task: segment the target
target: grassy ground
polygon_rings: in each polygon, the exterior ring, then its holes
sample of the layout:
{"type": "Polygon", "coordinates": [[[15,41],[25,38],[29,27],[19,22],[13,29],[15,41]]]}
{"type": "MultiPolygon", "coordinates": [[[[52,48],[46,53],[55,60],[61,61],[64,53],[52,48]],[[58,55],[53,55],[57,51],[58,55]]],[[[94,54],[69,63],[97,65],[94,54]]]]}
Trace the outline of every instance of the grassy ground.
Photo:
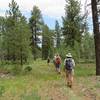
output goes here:
{"type": "MultiPolygon", "coordinates": [[[[47,66],[46,61],[36,60],[38,61],[31,63],[33,64],[27,65],[32,67],[32,71],[27,73],[23,73],[19,75],[14,76],[9,74],[9,75],[2,76],[0,79],[0,100],[100,100],[100,77],[96,77],[95,74],[95,69],[94,64],[84,64],[76,65],[75,72],[75,79],[74,84],[72,89],[71,89],[66,86],[66,82],[65,75],[62,67],[62,71],[61,75],[57,74],[53,65],[54,64],[50,64],[50,66],[47,66]]],[[[26,64],[24,67],[27,66],[26,64]]]]}

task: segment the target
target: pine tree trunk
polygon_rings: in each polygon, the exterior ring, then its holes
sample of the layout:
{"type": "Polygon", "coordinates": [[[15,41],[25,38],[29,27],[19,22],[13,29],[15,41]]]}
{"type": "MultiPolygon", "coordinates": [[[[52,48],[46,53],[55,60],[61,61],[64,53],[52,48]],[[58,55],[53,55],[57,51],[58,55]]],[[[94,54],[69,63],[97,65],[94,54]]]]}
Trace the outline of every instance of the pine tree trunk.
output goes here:
{"type": "Polygon", "coordinates": [[[36,21],[35,22],[35,32],[34,37],[35,35],[34,41],[34,45],[35,49],[34,54],[34,60],[38,59],[37,58],[36,55],[37,57],[37,50],[36,52],[37,44],[37,34],[36,36],[37,32],[36,21]]]}
{"type": "Polygon", "coordinates": [[[23,60],[22,51],[22,47],[20,50],[21,53],[20,58],[20,64],[23,65],[23,60]]]}
{"type": "Polygon", "coordinates": [[[93,28],[94,34],[95,46],[96,60],[96,75],[100,75],[100,37],[99,26],[98,19],[97,8],[97,4],[96,0],[91,0],[92,8],[92,14],[93,22],[93,26],[94,30],[93,28]]]}
{"type": "Polygon", "coordinates": [[[10,56],[9,52],[10,54],[9,45],[9,41],[8,43],[7,52],[6,59],[4,59],[9,61],[10,60],[10,56]]]}
{"type": "Polygon", "coordinates": [[[55,47],[59,48],[60,46],[60,36],[58,36],[57,41],[57,46],[55,47]]]}

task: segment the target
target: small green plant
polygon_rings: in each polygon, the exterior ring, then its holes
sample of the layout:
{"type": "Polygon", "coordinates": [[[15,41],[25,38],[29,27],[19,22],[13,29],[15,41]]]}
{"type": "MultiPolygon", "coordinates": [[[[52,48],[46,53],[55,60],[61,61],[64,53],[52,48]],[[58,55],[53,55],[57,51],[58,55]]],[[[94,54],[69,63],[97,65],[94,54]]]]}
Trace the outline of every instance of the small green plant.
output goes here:
{"type": "Polygon", "coordinates": [[[32,67],[30,66],[28,66],[24,68],[25,73],[26,72],[30,72],[32,69],[32,67]]]}

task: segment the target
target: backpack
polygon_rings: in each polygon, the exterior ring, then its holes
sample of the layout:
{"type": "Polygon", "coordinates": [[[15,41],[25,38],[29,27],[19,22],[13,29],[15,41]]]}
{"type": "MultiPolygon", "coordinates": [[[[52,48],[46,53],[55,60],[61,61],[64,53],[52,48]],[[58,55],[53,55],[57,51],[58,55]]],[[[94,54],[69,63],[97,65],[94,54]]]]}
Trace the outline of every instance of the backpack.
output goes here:
{"type": "Polygon", "coordinates": [[[61,62],[60,58],[58,57],[57,57],[55,62],[57,63],[55,64],[60,64],[61,62]]]}
{"type": "Polygon", "coordinates": [[[69,60],[66,60],[65,68],[68,70],[72,70],[73,68],[73,64],[71,59],[67,59],[69,60]]]}

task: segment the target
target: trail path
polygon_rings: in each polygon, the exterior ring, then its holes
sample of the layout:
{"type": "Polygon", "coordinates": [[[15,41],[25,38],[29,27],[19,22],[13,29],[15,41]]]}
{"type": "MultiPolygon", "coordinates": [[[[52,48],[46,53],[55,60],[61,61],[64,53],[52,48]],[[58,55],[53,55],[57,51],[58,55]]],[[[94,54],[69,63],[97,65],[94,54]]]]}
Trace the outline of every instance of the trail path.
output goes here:
{"type": "MultiPolygon", "coordinates": [[[[59,75],[55,72],[58,77],[60,77],[59,80],[49,80],[44,83],[41,87],[42,87],[39,92],[40,96],[41,94],[42,100],[45,100],[46,97],[46,100],[100,100],[100,94],[98,97],[98,95],[100,92],[100,87],[98,88],[99,89],[95,88],[95,86],[98,80],[99,83],[100,81],[100,77],[97,78],[96,76],[82,77],[75,77],[73,87],[71,88],[67,87],[66,83],[65,74],[66,73],[62,72],[61,75],[59,75]]],[[[53,70],[52,68],[51,71],[53,70]]]]}
{"type": "MultiPolygon", "coordinates": [[[[5,75],[6,74],[0,74],[0,88],[4,90],[1,97],[0,98],[0,100],[100,100],[100,77],[96,77],[95,75],[86,76],[75,76],[74,79],[74,83],[72,88],[67,87],[66,83],[65,74],[62,69],[61,75],[56,72],[54,67],[53,64],[49,64],[51,65],[48,67],[45,61],[37,61],[30,65],[31,67],[32,65],[32,71],[26,74],[17,76],[13,76],[9,74],[5,75]],[[39,99],[36,99],[37,98],[39,99]]],[[[2,91],[0,89],[0,95],[2,91]]],[[[83,72],[83,70],[80,70],[79,68],[79,70],[83,72]]],[[[74,74],[76,75],[76,73],[74,74]]]]}
{"type": "MultiPolygon", "coordinates": [[[[64,76],[63,79],[55,81],[56,80],[52,81],[46,81],[45,83],[40,90],[39,94],[40,94],[42,98],[40,99],[45,100],[45,98],[47,98],[46,100],[100,100],[100,96],[99,98],[96,97],[96,93],[98,93],[97,91],[93,91],[92,88],[88,88],[87,86],[84,85],[86,84],[78,83],[76,79],[74,82],[73,88],[71,88],[67,87],[66,83],[64,79],[64,76]]],[[[99,92],[100,94],[100,89],[99,92]]]]}

